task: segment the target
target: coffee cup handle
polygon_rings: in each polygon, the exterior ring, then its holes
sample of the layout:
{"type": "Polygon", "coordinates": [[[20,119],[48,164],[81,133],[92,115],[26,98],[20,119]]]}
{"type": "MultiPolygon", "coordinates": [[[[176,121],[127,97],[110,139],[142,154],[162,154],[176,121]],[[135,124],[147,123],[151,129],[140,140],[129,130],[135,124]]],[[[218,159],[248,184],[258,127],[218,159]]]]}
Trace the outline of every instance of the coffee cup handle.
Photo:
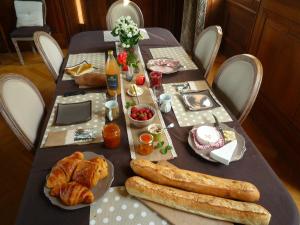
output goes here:
{"type": "Polygon", "coordinates": [[[108,116],[109,121],[112,121],[113,119],[112,113],[112,109],[109,109],[108,116]]]}

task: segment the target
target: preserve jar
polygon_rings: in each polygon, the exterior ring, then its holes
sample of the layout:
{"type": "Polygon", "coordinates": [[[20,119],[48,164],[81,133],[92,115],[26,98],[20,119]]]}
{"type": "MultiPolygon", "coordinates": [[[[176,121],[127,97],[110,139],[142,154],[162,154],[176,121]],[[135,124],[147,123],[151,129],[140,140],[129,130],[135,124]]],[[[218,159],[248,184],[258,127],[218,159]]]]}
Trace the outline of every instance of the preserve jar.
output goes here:
{"type": "Polygon", "coordinates": [[[116,148],[120,145],[121,137],[121,133],[120,129],[118,125],[114,123],[109,123],[104,126],[102,134],[103,136],[105,148],[106,147],[111,149],[116,148]]]}
{"type": "Polygon", "coordinates": [[[157,88],[161,87],[162,83],[162,73],[160,73],[162,72],[152,71],[149,76],[150,76],[150,88],[156,87],[157,88]]]}
{"type": "Polygon", "coordinates": [[[153,152],[153,142],[154,138],[153,135],[152,135],[148,133],[142,133],[139,137],[139,145],[137,151],[139,154],[143,155],[147,155],[153,152]]]}

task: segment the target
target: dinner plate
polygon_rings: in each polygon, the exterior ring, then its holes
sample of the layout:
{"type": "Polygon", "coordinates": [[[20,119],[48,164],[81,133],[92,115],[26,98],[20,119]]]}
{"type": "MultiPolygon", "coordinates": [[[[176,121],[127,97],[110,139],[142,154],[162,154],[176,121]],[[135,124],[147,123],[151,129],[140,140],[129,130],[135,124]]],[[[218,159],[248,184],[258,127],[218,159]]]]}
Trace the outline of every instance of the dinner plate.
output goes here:
{"type": "Polygon", "coordinates": [[[73,210],[89,206],[93,204],[99,200],[105,193],[110,187],[114,179],[114,167],[112,163],[102,155],[99,155],[95,153],[91,152],[83,152],[84,156],[84,158],[88,160],[98,156],[103,158],[107,161],[108,167],[108,176],[98,182],[96,186],[91,189],[94,195],[95,199],[93,203],[89,204],[79,204],[72,206],[68,206],[63,204],[58,197],[54,197],[50,195],[50,189],[45,186],[44,187],[44,193],[49,200],[54,205],[67,210],[73,210]]]}
{"type": "Polygon", "coordinates": [[[88,121],[91,120],[92,106],[92,101],[90,100],[88,101],[81,102],[75,103],[70,103],[64,104],[58,103],[57,107],[55,120],[54,124],[59,126],[75,124],[83,123],[88,121]]]}
{"type": "MultiPolygon", "coordinates": [[[[235,132],[235,134],[237,142],[237,146],[234,152],[231,162],[240,160],[243,156],[246,150],[245,141],[244,137],[237,132],[232,128],[223,123],[220,123],[220,127],[224,130],[227,130],[235,132]]],[[[217,148],[212,148],[204,150],[198,150],[195,145],[193,139],[191,131],[190,130],[188,138],[188,142],[190,146],[194,151],[197,154],[203,158],[209,161],[214,162],[218,162],[210,157],[210,153],[211,151],[216,149],[217,148]]],[[[197,128],[200,126],[204,126],[202,125],[198,125],[193,127],[193,128],[197,128]]]]}
{"type": "Polygon", "coordinates": [[[203,90],[201,91],[186,91],[180,92],[180,97],[181,95],[184,104],[188,110],[193,111],[198,111],[210,109],[215,108],[220,106],[214,99],[211,94],[209,90],[203,90]]]}
{"type": "Polygon", "coordinates": [[[157,58],[155,59],[150,59],[147,63],[147,68],[152,71],[155,71],[160,72],[164,74],[170,74],[174,73],[178,71],[183,67],[178,60],[173,59],[169,58],[157,58]]]}

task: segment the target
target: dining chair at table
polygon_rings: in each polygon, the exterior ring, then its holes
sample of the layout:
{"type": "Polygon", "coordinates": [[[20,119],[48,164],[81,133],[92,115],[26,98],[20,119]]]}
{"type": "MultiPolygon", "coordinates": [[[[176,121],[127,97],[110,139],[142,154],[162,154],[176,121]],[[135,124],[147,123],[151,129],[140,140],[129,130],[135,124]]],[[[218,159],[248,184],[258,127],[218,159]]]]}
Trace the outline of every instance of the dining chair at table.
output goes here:
{"type": "Polygon", "coordinates": [[[235,116],[238,119],[239,123],[242,123],[250,112],[258,94],[262,80],[263,74],[263,70],[261,62],[253,55],[245,54],[241,54],[232,57],[228,59],[222,64],[217,73],[213,83],[212,87],[218,96],[235,116]]]}
{"type": "Polygon", "coordinates": [[[131,1],[126,2],[122,0],[118,0],[111,5],[107,13],[106,18],[107,30],[112,30],[116,21],[122,16],[130,16],[135,23],[136,23],[139,28],[144,27],[144,20],[143,15],[141,10],[137,4],[131,1]]]}
{"type": "Polygon", "coordinates": [[[39,53],[40,53],[44,62],[48,68],[54,79],[56,81],[59,75],[60,69],[63,62],[64,56],[62,50],[59,45],[56,41],[52,36],[45,32],[39,31],[41,32],[35,32],[34,35],[34,41],[39,53]]]}
{"type": "Polygon", "coordinates": [[[0,111],[3,117],[9,126],[21,142],[28,150],[32,150],[34,148],[38,132],[45,110],[45,104],[43,99],[40,93],[34,84],[26,78],[20,75],[16,74],[2,74],[0,80],[0,111]]]}
{"type": "Polygon", "coordinates": [[[29,1],[15,0],[14,3],[17,19],[16,28],[10,34],[10,36],[15,48],[21,64],[24,65],[24,60],[19,47],[18,42],[21,41],[28,41],[32,42],[32,49],[35,53],[35,47],[33,41],[33,36],[34,32],[39,31],[43,31],[51,34],[51,29],[46,23],[46,4],[45,0],[35,0],[29,1]]]}
{"type": "Polygon", "coordinates": [[[193,51],[193,58],[197,65],[204,68],[205,72],[204,76],[206,79],[214,63],[216,57],[218,53],[222,38],[223,35],[222,30],[220,26],[210,26],[208,27],[202,31],[196,40],[195,45],[193,51]]]}

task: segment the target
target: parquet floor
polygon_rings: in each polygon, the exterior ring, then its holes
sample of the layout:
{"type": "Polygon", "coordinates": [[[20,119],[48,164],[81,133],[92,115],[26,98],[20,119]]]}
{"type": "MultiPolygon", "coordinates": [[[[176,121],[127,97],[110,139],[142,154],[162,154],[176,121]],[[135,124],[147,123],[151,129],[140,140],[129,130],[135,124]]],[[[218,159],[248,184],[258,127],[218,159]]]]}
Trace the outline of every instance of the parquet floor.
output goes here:
{"type": "MultiPolygon", "coordinates": [[[[1,116],[0,117],[0,191],[0,206],[1,224],[9,225],[13,224],[17,213],[19,205],[31,166],[33,155],[25,149],[11,131],[1,116]]],[[[244,128],[253,141],[283,182],[294,199],[300,210],[300,181],[298,177],[285,161],[282,153],[277,151],[275,147],[266,138],[260,129],[256,126],[255,122],[250,115],[243,125],[244,128]]],[[[15,54],[0,54],[0,74],[7,73],[18,73],[23,75],[30,79],[39,89],[47,106],[50,102],[54,93],[55,85],[50,74],[38,55],[30,52],[24,53],[25,66],[21,66],[15,54]]],[[[224,57],[218,57],[210,75],[208,79],[211,82],[215,73],[220,64],[224,61],[224,57]]]]}

